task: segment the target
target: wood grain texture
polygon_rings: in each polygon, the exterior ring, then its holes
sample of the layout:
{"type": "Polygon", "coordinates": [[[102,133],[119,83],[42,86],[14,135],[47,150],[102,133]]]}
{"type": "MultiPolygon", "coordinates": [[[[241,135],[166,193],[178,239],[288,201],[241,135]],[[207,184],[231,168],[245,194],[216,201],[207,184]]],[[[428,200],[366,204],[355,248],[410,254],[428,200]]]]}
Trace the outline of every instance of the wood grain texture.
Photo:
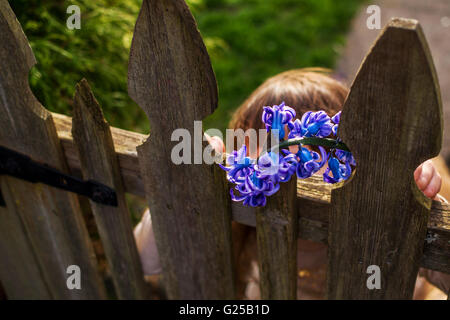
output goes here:
{"type": "MultiPolygon", "coordinates": [[[[124,187],[127,192],[138,196],[145,197],[144,186],[140,171],[136,148],[144,142],[148,136],[146,135],[125,130],[119,128],[111,127],[111,132],[113,139],[115,150],[123,180],[124,187]]],[[[81,176],[80,162],[76,148],[73,142],[72,131],[72,118],[61,114],[52,113],[52,115],[65,156],[67,162],[72,173],[81,176]]]]}
{"type": "MultiPolygon", "coordinates": [[[[331,210],[331,192],[334,187],[324,182],[320,175],[315,175],[309,178],[297,180],[297,196],[299,216],[299,238],[328,244],[328,232],[329,214],[331,210]]],[[[140,173],[135,169],[139,167],[137,156],[136,147],[148,136],[112,127],[111,131],[124,183],[125,191],[140,196],[144,194],[143,183],[140,173]]],[[[53,114],[59,137],[72,172],[80,171],[79,159],[73,143],[71,132],[71,118],[60,114],[53,114]]],[[[429,232],[433,226],[439,225],[443,232],[443,237],[450,242],[450,206],[433,200],[428,227],[429,232]]],[[[450,254],[450,249],[438,254],[435,249],[436,244],[432,243],[424,248],[424,256],[422,266],[427,265],[430,269],[450,273],[450,263],[447,258],[450,254]]],[[[246,207],[237,202],[232,202],[232,219],[242,224],[256,227],[256,217],[254,208],[246,207]]]]}
{"type": "Polygon", "coordinates": [[[449,207],[449,204],[444,203],[437,201],[433,201],[432,203],[430,217],[428,223],[428,227],[430,228],[434,228],[444,230],[442,231],[450,230],[450,212],[448,211],[449,207]]]}
{"type": "MultiPolygon", "coordinates": [[[[172,132],[178,128],[186,128],[194,142],[194,120],[201,120],[212,113],[217,107],[217,86],[208,55],[193,18],[185,2],[181,0],[166,1],[158,0],[152,1],[144,0],[136,25],[130,53],[128,90],[130,95],[146,113],[149,119],[151,131],[149,139],[137,149],[155,232],[156,241],[160,255],[168,297],[184,299],[228,299],[234,297],[234,284],[232,272],[231,235],[231,215],[229,195],[225,188],[224,174],[217,166],[200,164],[187,164],[175,165],[171,159],[171,151],[176,142],[171,141],[172,132]]],[[[202,149],[202,132],[195,132],[200,135],[199,143],[191,143],[191,151],[202,149]]]]}
{"type": "Polygon", "coordinates": [[[450,254],[449,256],[450,248],[450,239],[448,236],[448,230],[445,231],[441,229],[429,228],[427,232],[427,237],[424,246],[423,254],[421,258],[421,267],[425,267],[425,268],[439,271],[447,273],[450,273],[450,254]]]}
{"type": "Polygon", "coordinates": [[[426,268],[443,272],[450,274],[450,212],[448,211],[449,205],[441,203],[433,200],[430,217],[428,222],[427,237],[424,247],[423,254],[421,261],[421,266],[426,268]]]}
{"type": "Polygon", "coordinates": [[[280,190],[274,195],[267,199],[267,203],[265,207],[256,209],[256,228],[260,281],[261,299],[267,299],[283,300],[290,299],[295,300],[297,292],[297,249],[298,227],[298,213],[296,207],[296,177],[292,177],[290,182],[280,184],[280,190]]]}
{"type": "Polygon", "coordinates": [[[442,113],[439,89],[432,60],[420,26],[416,20],[393,19],[384,30],[365,59],[353,83],[343,109],[338,133],[354,154],[357,164],[355,175],[341,188],[332,190],[332,207],[329,223],[328,299],[411,299],[422,255],[431,203],[418,189],[413,178],[414,169],[425,160],[436,156],[439,152],[442,139],[442,113]],[[369,265],[378,265],[381,270],[381,289],[368,290],[366,283],[369,276],[365,271],[369,265]]]}
{"type": "Polygon", "coordinates": [[[141,263],[134,238],[130,216],[126,203],[123,184],[110,129],[96,100],[86,80],[84,79],[77,85],[74,100],[74,112],[72,132],[74,141],[78,152],[84,180],[94,180],[110,187],[116,191],[118,206],[114,207],[100,204],[93,201],[89,201],[92,209],[103,245],[113,281],[119,299],[145,299],[147,295],[141,263]]]}
{"type": "Polygon", "coordinates": [[[327,244],[328,240],[328,215],[331,208],[329,204],[327,203],[312,201],[309,199],[301,198],[297,198],[297,205],[299,216],[298,224],[299,226],[299,238],[327,244]]]}
{"type": "Polygon", "coordinates": [[[40,269],[39,263],[35,256],[31,245],[19,217],[14,210],[10,210],[0,205],[0,255],[1,259],[0,268],[0,278],[5,291],[8,293],[8,299],[12,300],[21,299],[51,299],[51,294],[47,287],[40,269]]]}
{"type": "MultiPolygon", "coordinates": [[[[26,234],[39,264],[42,276],[53,299],[96,299],[104,297],[104,290],[95,266],[95,256],[81,214],[76,196],[69,193],[39,184],[28,183],[11,177],[1,176],[0,180],[8,211],[19,216],[26,234]],[[68,290],[66,283],[68,265],[78,265],[82,270],[81,290],[68,290]]],[[[0,32],[2,39],[0,43],[0,132],[0,145],[10,148],[27,155],[36,160],[63,171],[67,172],[67,168],[50,113],[39,103],[30,90],[28,83],[29,71],[36,61],[25,36],[7,1],[0,0],[0,32]]],[[[22,239],[23,235],[18,234],[16,239],[22,239]]],[[[30,263],[36,263],[33,259],[30,263]]]]}

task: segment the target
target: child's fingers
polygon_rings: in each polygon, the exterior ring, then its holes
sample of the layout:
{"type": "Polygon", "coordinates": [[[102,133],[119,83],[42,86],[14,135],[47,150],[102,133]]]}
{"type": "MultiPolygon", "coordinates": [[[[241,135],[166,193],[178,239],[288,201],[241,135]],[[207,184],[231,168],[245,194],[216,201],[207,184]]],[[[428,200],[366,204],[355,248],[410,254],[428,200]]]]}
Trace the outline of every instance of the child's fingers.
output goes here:
{"type": "Polygon", "coordinates": [[[434,175],[436,171],[431,161],[429,160],[428,160],[422,164],[421,169],[417,170],[420,171],[416,180],[417,185],[420,190],[423,191],[427,188],[434,175]]]}
{"type": "Polygon", "coordinates": [[[426,188],[423,192],[426,196],[433,199],[438,193],[441,187],[441,182],[442,184],[441,177],[437,171],[434,171],[434,174],[430,182],[426,188]]]}

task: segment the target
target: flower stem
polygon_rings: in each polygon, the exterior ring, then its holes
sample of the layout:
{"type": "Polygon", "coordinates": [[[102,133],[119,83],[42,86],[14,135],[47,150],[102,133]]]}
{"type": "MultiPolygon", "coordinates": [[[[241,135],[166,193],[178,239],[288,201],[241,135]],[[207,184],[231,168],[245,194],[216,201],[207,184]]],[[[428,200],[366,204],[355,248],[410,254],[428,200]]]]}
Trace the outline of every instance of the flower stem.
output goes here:
{"type": "Polygon", "coordinates": [[[350,151],[348,147],[342,142],[329,138],[308,137],[304,138],[290,139],[282,142],[278,145],[271,148],[271,151],[273,151],[277,148],[282,149],[290,146],[302,144],[305,145],[313,145],[326,147],[335,149],[339,149],[345,151],[350,151]]]}

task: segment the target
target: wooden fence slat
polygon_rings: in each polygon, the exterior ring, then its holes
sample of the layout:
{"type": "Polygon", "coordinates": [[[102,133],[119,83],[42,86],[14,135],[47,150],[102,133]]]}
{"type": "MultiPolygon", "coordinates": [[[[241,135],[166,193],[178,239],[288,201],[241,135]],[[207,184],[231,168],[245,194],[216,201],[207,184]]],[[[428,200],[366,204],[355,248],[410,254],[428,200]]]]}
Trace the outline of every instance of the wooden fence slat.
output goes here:
{"type": "MultiPolygon", "coordinates": [[[[95,256],[79,208],[79,204],[75,196],[66,192],[40,184],[34,184],[6,176],[0,177],[3,193],[9,214],[15,214],[19,216],[39,264],[45,282],[53,298],[60,299],[68,299],[89,298],[96,299],[104,297],[104,288],[95,266],[95,256]],[[81,270],[81,290],[69,290],[67,286],[67,268],[71,265],[78,265],[81,270]]],[[[28,83],[29,71],[36,61],[20,25],[6,0],[0,0],[0,60],[2,64],[0,68],[0,145],[10,148],[27,155],[36,160],[63,171],[67,172],[67,168],[50,113],[39,103],[30,90],[28,83]]]]}
{"type": "Polygon", "coordinates": [[[274,299],[279,300],[296,299],[297,289],[297,249],[298,227],[298,212],[296,206],[297,202],[296,195],[296,177],[292,177],[288,183],[282,183],[279,192],[269,198],[265,207],[257,208],[256,213],[256,225],[261,297],[263,299],[274,299]]]}
{"type": "Polygon", "coordinates": [[[357,163],[357,169],[353,178],[344,187],[331,191],[332,210],[330,214],[329,229],[328,299],[411,299],[422,255],[431,203],[418,189],[414,181],[413,172],[421,162],[438,154],[441,146],[442,122],[440,93],[432,59],[420,26],[416,20],[393,19],[384,30],[364,61],[352,86],[348,97],[344,105],[338,134],[353,152],[357,163]],[[369,276],[366,269],[371,265],[378,265],[381,271],[381,288],[369,290],[367,284],[369,276]]]}
{"type": "MultiPolygon", "coordinates": [[[[125,190],[127,192],[138,196],[145,197],[145,193],[138,160],[136,148],[146,140],[147,135],[125,130],[118,128],[110,127],[113,139],[115,151],[117,156],[125,190]]],[[[58,136],[63,147],[64,153],[71,172],[81,174],[80,162],[76,148],[73,142],[72,131],[72,118],[61,114],[52,113],[53,118],[58,132],[58,136]]]]}
{"type": "Polygon", "coordinates": [[[91,206],[105,251],[106,258],[110,267],[117,294],[120,299],[143,299],[147,297],[141,263],[134,238],[130,216],[126,203],[124,189],[110,129],[108,124],[104,118],[102,111],[91,90],[86,80],[84,79],[77,85],[74,100],[74,111],[72,131],[75,144],[77,148],[84,179],[97,181],[112,188],[117,192],[118,207],[109,206],[90,201],[91,206]]]}
{"type": "Polygon", "coordinates": [[[190,135],[189,140],[190,151],[201,149],[202,132],[194,132],[194,121],[203,119],[217,108],[217,86],[208,55],[191,13],[183,0],[164,1],[160,0],[144,0],[136,25],[130,53],[128,90],[130,95],[148,115],[151,130],[150,138],[137,150],[153,223],[155,235],[163,269],[164,280],[169,298],[192,299],[228,299],[234,297],[234,285],[232,267],[230,199],[224,181],[224,173],[217,165],[193,164],[175,165],[171,159],[171,150],[177,143],[171,140],[172,132],[178,128],[186,128],[190,135]]]}
{"type": "Polygon", "coordinates": [[[0,278],[5,291],[8,292],[8,298],[13,300],[18,299],[51,299],[51,295],[45,283],[41,272],[39,263],[34,254],[19,217],[14,210],[0,206],[0,255],[1,259],[0,268],[0,278]]]}

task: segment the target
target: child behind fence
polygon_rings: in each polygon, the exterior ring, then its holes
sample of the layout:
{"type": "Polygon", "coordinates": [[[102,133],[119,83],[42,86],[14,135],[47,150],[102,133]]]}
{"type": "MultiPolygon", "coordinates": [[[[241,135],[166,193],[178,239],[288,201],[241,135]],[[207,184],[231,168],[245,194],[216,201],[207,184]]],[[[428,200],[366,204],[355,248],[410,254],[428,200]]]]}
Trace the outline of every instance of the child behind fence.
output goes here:
{"type": "MultiPolygon", "coordinates": [[[[250,95],[246,101],[237,109],[230,123],[230,129],[265,129],[262,120],[262,106],[270,106],[279,104],[283,101],[289,106],[295,109],[298,119],[306,112],[323,110],[331,116],[340,111],[348,93],[348,89],[339,82],[328,76],[326,70],[320,69],[301,69],[284,72],[268,79],[250,95]]],[[[232,222],[232,228],[233,246],[236,269],[236,280],[237,298],[242,299],[260,299],[256,241],[256,228],[232,222]]],[[[297,265],[298,269],[297,286],[297,299],[321,299],[325,298],[326,282],[327,248],[325,244],[299,239],[298,244],[297,265]]],[[[146,276],[161,273],[158,254],[151,225],[151,218],[148,209],[134,232],[146,276]]],[[[441,188],[441,177],[437,170],[436,166],[446,170],[438,160],[428,160],[415,169],[414,178],[418,187],[426,196],[436,200],[445,201],[438,193],[441,188]]],[[[444,294],[429,283],[429,281],[447,293],[450,287],[450,276],[421,268],[418,278],[414,295],[415,299],[430,299],[445,298],[444,294]]],[[[223,151],[223,142],[216,137],[211,137],[210,142],[216,150],[223,151]]],[[[257,154],[249,155],[255,158],[257,154]]]]}

